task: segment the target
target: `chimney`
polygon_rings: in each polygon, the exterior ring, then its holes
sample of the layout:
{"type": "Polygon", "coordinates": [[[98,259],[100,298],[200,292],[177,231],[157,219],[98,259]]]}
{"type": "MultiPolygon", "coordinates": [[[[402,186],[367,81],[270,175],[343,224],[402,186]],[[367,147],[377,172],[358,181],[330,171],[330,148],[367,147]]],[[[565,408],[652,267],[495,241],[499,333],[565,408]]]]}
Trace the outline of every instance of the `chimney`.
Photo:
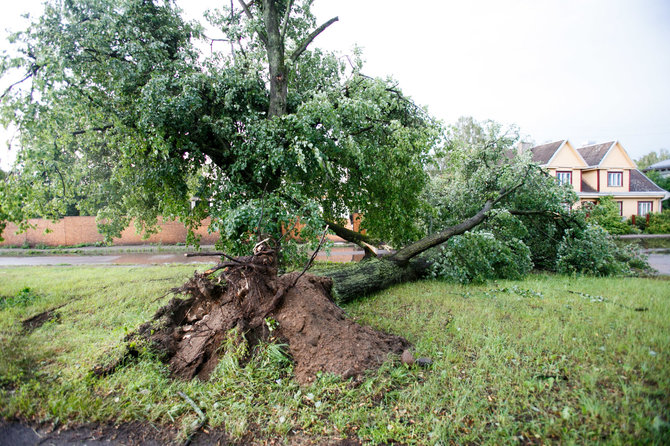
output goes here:
{"type": "Polygon", "coordinates": [[[531,149],[533,145],[531,142],[527,142],[519,141],[517,144],[517,154],[521,154],[531,149]]]}

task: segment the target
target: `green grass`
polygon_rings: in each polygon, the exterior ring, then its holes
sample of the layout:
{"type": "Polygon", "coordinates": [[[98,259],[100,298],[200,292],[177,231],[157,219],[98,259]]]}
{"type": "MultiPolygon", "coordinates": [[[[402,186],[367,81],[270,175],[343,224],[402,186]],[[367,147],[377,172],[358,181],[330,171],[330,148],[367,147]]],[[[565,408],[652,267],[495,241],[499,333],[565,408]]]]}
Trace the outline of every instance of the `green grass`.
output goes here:
{"type": "Polygon", "coordinates": [[[237,365],[245,346],[229,347],[210,382],[169,380],[165,367],[148,352],[137,361],[100,380],[87,375],[93,365],[115,353],[124,334],[148,319],[169,297],[157,298],[192,274],[193,265],[149,267],[40,267],[0,269],[0,297],[6,300],[20,295],[28,287],[31,298],[0,310],[0,416],[65,422],[140,420],[177,425],[185,435],[197,416],[189,404],[177,395],[180,390],[191,397],[209,416],[209,425],[222,427],[236,439],[253,430],[261,438],[287,438],[297,433],[317,441],[355,436],[370,444],[397,442],[407,444],[485,443],[490,444],[545,443],[668,444],[670,438],[670,289],[665,281],[632,278],[610,279],[534,275],[524,281],[491,283],[481,286],[461,286],[429,281],[401,285],[346,306],[346,311],[360,322],[407,337],[415,346],[417,355],[433,358],[429,369],[408,368],[395,361],[370,374],[359,387],[326,374],[310,387],[301,388],[291,377],[291,365],[277,344],[266,345],[245,368],[237,365]],[[31,333],[23,332],[20,321],[58,306],[58,316],[31,333]]]}

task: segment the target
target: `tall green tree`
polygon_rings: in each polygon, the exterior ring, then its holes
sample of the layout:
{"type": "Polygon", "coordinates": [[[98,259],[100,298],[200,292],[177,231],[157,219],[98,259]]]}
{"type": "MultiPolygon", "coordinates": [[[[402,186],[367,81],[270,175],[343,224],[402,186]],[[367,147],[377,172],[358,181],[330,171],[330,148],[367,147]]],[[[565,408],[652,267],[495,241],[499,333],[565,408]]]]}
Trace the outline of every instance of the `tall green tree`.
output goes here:
{"type": "Polygon", "coordinates": [[[226,51],[206,57],[196,51],[193,41],[202,37],[199,26],[184,22],[171,1],[54,0],[47,3],[44,16],[10,39],[20,55],[1,59],[3,75],[17,69],[26,75],[2,94],[2,123],[14,123],[20,131],[20,150],[14,189],[24,204],[24,214],[12,217],[16,220],[33,213],[57,218],[73,200],[80,209],[97,208],[103,231],[117,236],[133,217],[142,229],[152,231],[159,216],[178,218],[192,228],[208,215],[230,249],[239,249],[259,230],[276,237],[300,215],[304,237],[319,233],[326,220],[333,223],[351,211],[364,212],[366,229],[398,244],[418,237],[417,216],[421,207],[420,192],[428,179],[424,169],[431,148],[438,142],[441,126],[403,94],[393,80],[366,77],[359,58],[346,59],[312,48],[314,39],[338,18],[318,26],[310,10],[311,1],[268,0],[228,5],[210,16],[230,44],[226,51]],[[87,194],[76,194],[71,184],[88,186],[87,194]],[[202,205],[191,208],[190,199],[197,195],[202,205]]]}
{"type": "Polygon", "coordinates": [[[204,37],[198,25],[184,22],[171,0],[49,0],[42,17],[11,38],[16,54],[2,56],[2,76],[19,71],[21,76],[1,94],[0,115],[4,124],[13,124],[19,129],[21,146],[16,167],[0,191],[0,220],[22,222],[30,215],[57,217],[66,213],[68,205],[96,211],[104,233],[117,236],[133,217],[140,229],[150,232],[156,228],[157,217],[178,218],[192,229],[208,216],[229,253],[246,252],[261,232],[276,238],[300,216],[303,237],[315,240],[327,223],[340,236],[364,246],[371,257],[382,240],[398,248],[394,255],[333,274],[335,294],[345,300],[423,274],[427,268],[421,254],[477,226],[502,208],[524,219],[546,218],[546,231],[555,231],[571,196],[525,157],[511,152],[516,132],[503,132],[498,124],[462,120],[448,132],[401,91],[394,80],[366,77],[358,54],[347,59],[313,48],[313,43],[337,18],[318,25],[310,10],[311,0],[266,0],[232,3],[209,17],[225,35],[226,51],[198,54],[193,41],[204,37]],[[346,230],[339,219],[352,211],[362,212],[367,236],[346,230]],[[191,206],[191,197],[199,197],[199,205],[191,206]]]}

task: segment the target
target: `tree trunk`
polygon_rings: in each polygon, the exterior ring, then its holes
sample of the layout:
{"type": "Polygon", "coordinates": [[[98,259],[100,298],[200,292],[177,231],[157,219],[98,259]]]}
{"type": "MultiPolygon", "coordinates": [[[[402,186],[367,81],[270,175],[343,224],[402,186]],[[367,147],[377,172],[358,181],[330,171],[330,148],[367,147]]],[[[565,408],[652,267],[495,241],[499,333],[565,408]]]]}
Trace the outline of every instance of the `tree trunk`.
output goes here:
{"type": "Polygon", "coordinates": [[[423,259],[416,259],[402,264],[397,262],[391,257],[367,260],[322,274],[331,278],[333,282],[333,286],[331,290],[331,295],[338,304],[346,303],[384,289],[396,284],[420,279],[425,275],[430,263],[423,259]]]}
{"type": "MultiPolygon", "coordinates": [[[[426,251],[443,243],[453,237],[464,233],[474,228],[486,220],[490,211],[498,200],[508,194],[508,191],[502,191],[498,198],[488,200],[479,212],[458,224],[447,228],[437,233],[428,236],[401,249],[391,256],[369,260],[324,274],[333,280],[332,296],[337,303],[345,303],[402,282],[413,281],[425,276],[430,265],[429,261],[418,256],[426,251]]],[[[343,232],[337,234],[344,237],[351,234],[343,232]]],[[[361,242],[357,238],[355,242],[361,242]]]]}
{"type": "Polygon", "coordinates": [[[276,6],[276,0],[263,0],[263,14],[266,37],[266,49],[268,57],[270,81],[270,92],[268,117],[282,116],[286,113],[287,95],[288,89],[286,68],[285,63],[284,44],[280,32],[280,28],[278,12],[276,6]]]}

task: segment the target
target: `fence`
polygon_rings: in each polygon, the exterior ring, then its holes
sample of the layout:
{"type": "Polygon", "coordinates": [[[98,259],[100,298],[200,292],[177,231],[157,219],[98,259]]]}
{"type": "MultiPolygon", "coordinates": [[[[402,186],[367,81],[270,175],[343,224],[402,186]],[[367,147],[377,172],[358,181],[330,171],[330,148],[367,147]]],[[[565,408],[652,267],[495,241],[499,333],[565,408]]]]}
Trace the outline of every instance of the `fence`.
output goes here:
{"type": "MultiPolygon", "coordinates": [[[[68,246],[84,244],[91,244],[103,241],[104,237],[98,232],[95,217],[65,217],[55,223],[49,220],[39,219],[32,219],[28,221],[34,228],[20,234],[16,234],[18,227],[9,223],[2,233],[4,241],[0,242],[0,246],[34,246],[38,245],[53,246],[68,246]]],[[[146,239],[137,234],[132,224],[122,232],[121,237],[113,239],[113,245],[131,245],[155,243],[160,244],[176,244],[185,242],[187,233],[186,229],[183,224],[177,221],[163,221],[159,219],[160,231],[146,239]]],[[[201,244],[214,244],[218,238],[218,233],[209,234],[207,230],[209,223],[209,219],[203,221],[201,226],[196,232],[201,238],[201,244]]]]}

